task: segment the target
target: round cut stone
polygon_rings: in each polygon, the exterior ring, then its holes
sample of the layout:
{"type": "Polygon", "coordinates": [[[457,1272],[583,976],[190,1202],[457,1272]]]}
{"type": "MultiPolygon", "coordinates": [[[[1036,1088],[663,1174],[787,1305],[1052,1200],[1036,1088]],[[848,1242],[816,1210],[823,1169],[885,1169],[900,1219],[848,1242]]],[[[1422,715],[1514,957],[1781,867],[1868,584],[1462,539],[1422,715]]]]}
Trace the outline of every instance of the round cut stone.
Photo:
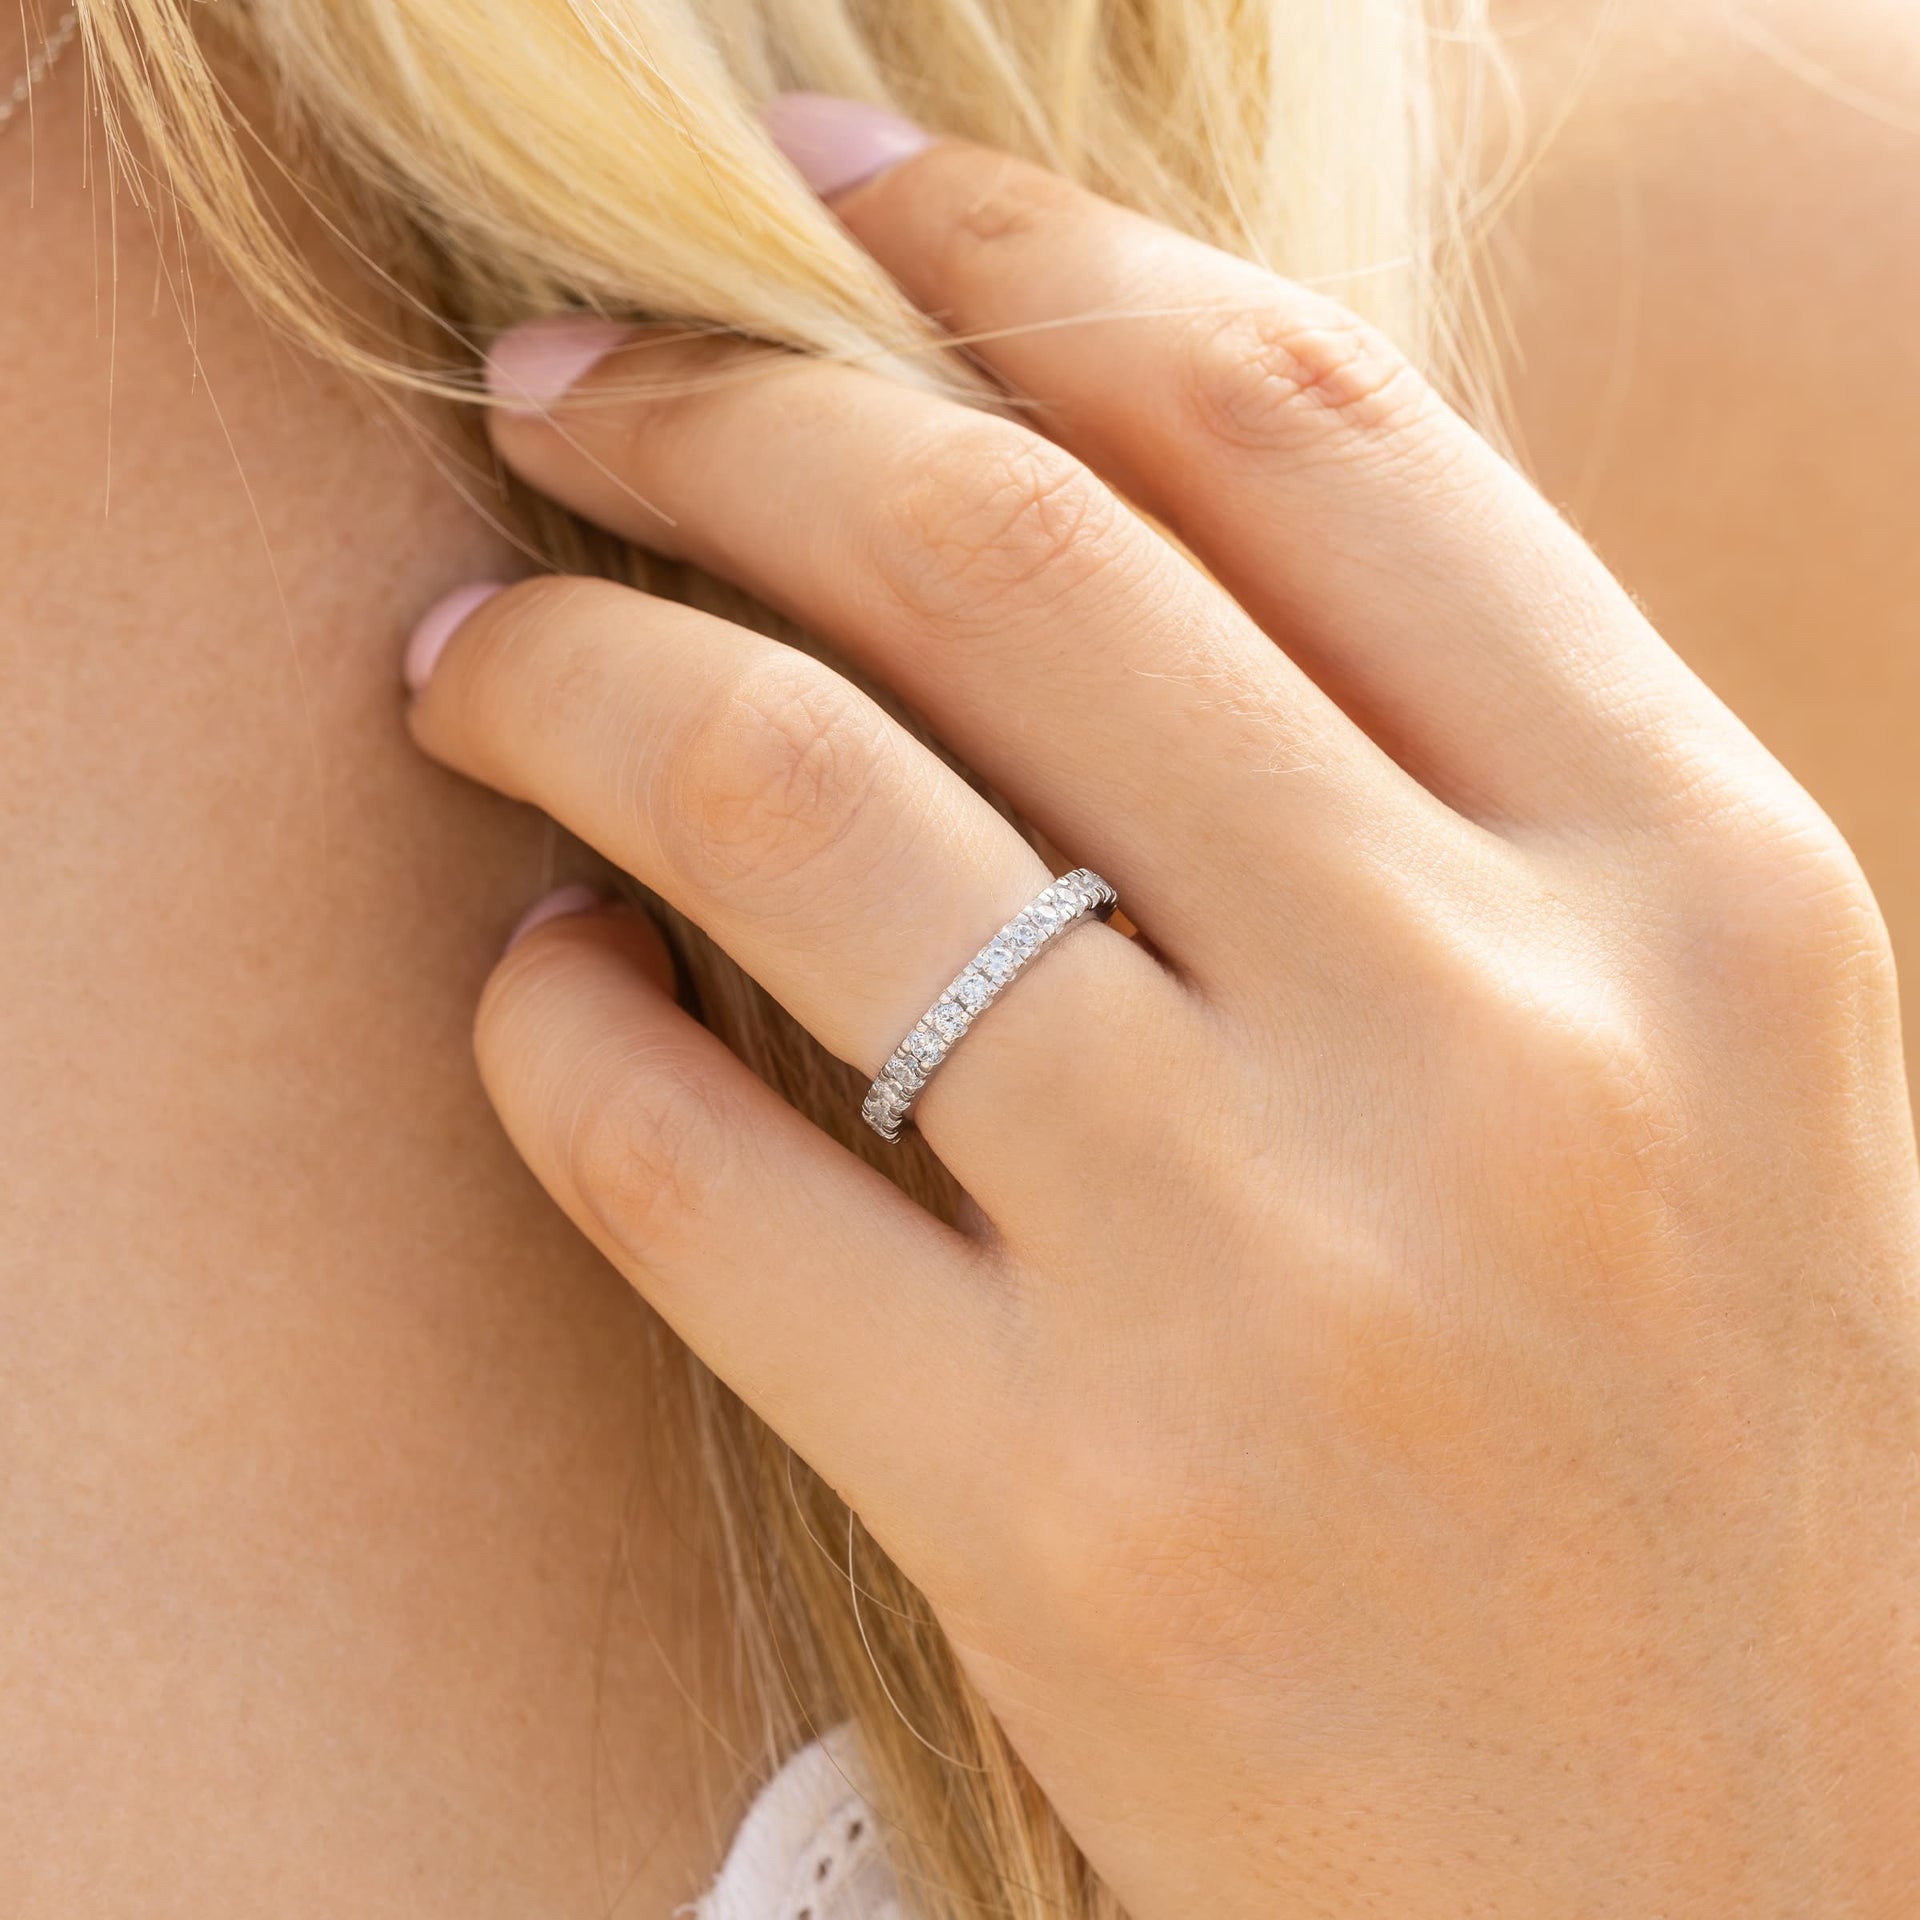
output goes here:
{"type": "Polygon", "coordinates": [[[937,1037],[931,1031],[917,1029],[908,1036],[906,1044],[913,1057],[922,1064],[929,1064],[940,1058],[943,1050],[937,1037]]]}
{"type": "Polygon", "coordinates": [[[932,1025],[940,1037],[950,1042],[958,1037],[967,1027],[967,1015],[962,1007],[951,1001],[944,1001],[932,1010],[930,1017],[932,1025]]]}
{"type": "Polygon", "coordinates": [[[980,964],[988,979],[996,985],[1004,984],[1011,976],[1015,965],[1015,955],[1007,941],[1003,939],[995,939],[982,954],[980,964]]]}
{"type": "Polygon", "coordinates": [[[989,999],[991,990],[989,982],[979,973],[969,972],[961,977],[953,991],[955,1000],[970,1012],[978,1011],[989,999]]]}

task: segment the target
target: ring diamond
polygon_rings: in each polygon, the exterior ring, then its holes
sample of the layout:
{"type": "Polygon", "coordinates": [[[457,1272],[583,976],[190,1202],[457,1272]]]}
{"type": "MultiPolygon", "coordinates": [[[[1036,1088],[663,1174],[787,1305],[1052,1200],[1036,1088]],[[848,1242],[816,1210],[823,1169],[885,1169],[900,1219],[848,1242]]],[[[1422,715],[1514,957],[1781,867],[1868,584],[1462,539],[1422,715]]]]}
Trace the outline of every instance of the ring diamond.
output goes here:
{"type": "Polygon", "coordinates": [[[970,1025],[1038,954],[1072,927],[1089,918],[1106,919],[1118,904],[1115,890],[1096,873],[1081,867],[1055,880],[987,942],[901,1041],[872,1083],[862,1106],[863,1117],[885,1140],[899,1140],[918,1094],[970,1025]]]}

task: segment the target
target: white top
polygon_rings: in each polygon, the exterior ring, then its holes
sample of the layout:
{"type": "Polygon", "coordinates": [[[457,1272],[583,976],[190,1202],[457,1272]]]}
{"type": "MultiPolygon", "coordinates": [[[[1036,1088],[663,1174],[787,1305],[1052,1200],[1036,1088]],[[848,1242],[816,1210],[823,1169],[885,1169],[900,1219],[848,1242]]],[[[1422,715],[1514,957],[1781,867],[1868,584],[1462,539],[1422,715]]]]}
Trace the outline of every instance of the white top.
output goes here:
{"type": "Polygon", "coordinates": [[[697,1920],[907,1920],[896,1879],[882,1847],[882,1829],[871,1805],[867,1775],[851,1726],[842,1724],[795,1754],[762,1789],[741,1825],[714,1886],[688,1912],[697,1920]]]}

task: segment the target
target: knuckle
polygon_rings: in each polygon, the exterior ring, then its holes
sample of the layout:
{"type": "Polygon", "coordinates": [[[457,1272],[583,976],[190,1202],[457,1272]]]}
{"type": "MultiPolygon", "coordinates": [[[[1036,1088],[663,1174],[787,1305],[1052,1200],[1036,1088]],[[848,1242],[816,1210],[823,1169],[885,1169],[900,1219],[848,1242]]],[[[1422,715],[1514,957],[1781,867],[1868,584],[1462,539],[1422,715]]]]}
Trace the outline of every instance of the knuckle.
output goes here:
{"type": "Polygon", "coordinates": [[[561,1113],[563,1171],[575,1196],[614,1247],[631,1259],[658,1269],[707,1240],[706,1225],[726,1184],[726,1158],[744,1132],[717,1112],[713,1080],[671,1047],[657,1043],[647,1050],[628,1048],[619,1058],[590,1062],[580,1077],[581,1090],[561,1113]]]}
{"type": "Polygon", "coordinates": [[[1854,851],[1825,816],[1809,806],[1810,817],[1787,823],[1774,839],[1765,868],[1774,896],[1785,896],[1786,910],[1780,918],[1817,951],[1849,961],[1859,957],[1878,957],[1889,953],[1888,931],[1879,904],[1854,851]]]}
{"type": "Polygon", "coordinates": [[[1894,964],[1888,925],[1857,857],[1828,816],[1795,784],[1783,781],[1775,791],[1737,794],[1719,809],[1694,860],[1687,862],[1688,907],[1692,936],[1742,986],[1798,1003],[1836,1005],[1834,986],[1849,979],[1865,987],[1876,982],[1891,995],[1894,964]]]}
{"type": "Polygon", "coordinates": [[[1531,1053],[1530,1098],[1522,1103],[1526,1123],[1516,1146],[1524,1153],[1530,1145],[1561,1140],[1561,1157],[1590,1171],[1589,1161],[1609,1164],[1646,1158],[1684,1130],[1673,1071],[1644,1019],[1622,1005],[1586,1005],[1575,1002],[1543,1010],[1537,1002],[1531,1011],[1538,1016],[1531,1053]]]}
{"type": "Polygon", "coordinates": [[[1125,527],[1118,501],[1092,473],[1060,448],[1012,424],[984,418],[946,435],[936,460],[911,476],[895,493],[874,551],[884,584],[895,602],[914,620],[975,625],[998,611],[1010,595],[1063,594],[1114,557],[1125,527]]]}
{"type": "Polygon", "coordinates": [[[1209,436],[1236,449],[1263,454],[1298,446],[1304,436],[1323,434],[1330,425],[1377,439],[1418,419],[1435,400],[1431,389],[1414,367],[1380,330],[1337,303],[1282,282],[1272,282],[1259,304],[1197,315],[1181,327],[1175,359],[1183,408],[1209,436]]]}
{"type": "Polygon", "coordinates": [[[1816,822],[1805,822],[1777,845],[1776,888],[1786,893],[1787,909],[1780,917],[1786,926],[1797,933],[1796,950],[1849,967],[1862,960],[1892,964],[1890,938],[1883,912],[1854,851],[1822,815],[1816,822]]]}
{"type": "MultiPolygon", "coordinates": [[[[1448,1087],[1473,1089],[1470,1104],[1453,1110],[1453,1151],[1490,1170],[1500,1184],[1510,1228],[1525,1235],[1540,1257],[1587,1243],[1607,1210],[1659,1185],[1664,1165],[1691,1129],[1686,1054],[1635,981],[1594,965],[1585,923],[1560,922],[1549,907],[1536,928],[1501,923],[1461,940],[1452,928],[1438,931],[1421,972],[1409,975],[1406,1018],[1424,1026],[1446,1067],[1439,1078],[1448,1087]]],[[[1382,1289],[1355,1285],[1349,1272],[1342,1285],[1378,1311],[1382,1289]]],[[[1379,1271],[1398,1271],[1391,1258],[1379,1271]]]]}
{"type": "Polygon", "coordinates": [[[776,909],[777,892],[852,835],[870,813],[888,751],[887,720],[879,708],[849,683],[806,655],[794,653],[760,665],[732,683],[714,706],[695,720],[662,758],[652,810],[669,862],[698,894],[723,902],[740,897],[761,917],[776,909]]]}

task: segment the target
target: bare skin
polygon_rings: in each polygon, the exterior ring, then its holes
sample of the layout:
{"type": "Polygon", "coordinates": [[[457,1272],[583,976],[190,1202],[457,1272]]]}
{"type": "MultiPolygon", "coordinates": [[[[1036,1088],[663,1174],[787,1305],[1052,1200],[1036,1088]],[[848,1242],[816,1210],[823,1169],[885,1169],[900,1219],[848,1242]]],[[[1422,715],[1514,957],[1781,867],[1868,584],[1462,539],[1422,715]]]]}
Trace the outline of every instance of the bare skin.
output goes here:
{"type": "Polygon", "coordinates": [[[94,331],[94,214],[74,177],[76,74],[42,99],[40,203],[29,213],[24,143],[0,155],[0,225],[11,237],[0,401],[4,704],[13,718],[0,783],[10,914],[0,944],[5,1281],[0,1298],[0,1401],[7,1409],[0,1586],[0,1909],[10,1914],[664,1915],[710,1872],[733,1772],[703,1753],[661,1653],[693,1677],[703,1657],[678,1515],[645,1493],[656,1471],[634,1297],[581,1247],[504,1146],[474,1083],[466,1006],[522,901],[555,878],[553,830],[418,763],[398,731],[395,656],[404,617],[459,570],[508,558],[375,409],[267,342],[234,295],[200,266],[201,386],[170,308],[149,309],[155,258],[136,216],[119,233],[120,311],[94,331]],[[634,1600],[612,1564],[621,1513],[636,1486],[634,1600]]]}
{"type": "MultiPolygon", "coordinates": [[[[596,1719],[602,1593],[619,1507],[649,1438],[630,1357],[634,1299],[565,1226],[499,1137],[470,1064],[470,1004],[514,913],[552,879],[550,830],[418,760],[400,731],[394,669],[405,621],[444,586],[502,564],[489,536],[334,385],[269,349],[231,294],[201,279],[201,350],[225,424],[194,388],[175,319],[145,309],[152,264],[137,224],[121,230],[112,513],[104,517],[107,337],[73,321],[95,284],[91,209],[69,171],[78,93],[71,72],[42,101],[40,203],[28,215],[23,153],[0,150],[0,218],[15,244],[1,319],[0,444],[32,452],[0,472],[0,694],[15,723],[0,771],[11,915],[0,938],[1,1173],[10,1227],[0,1338],[0,1402],[9,1408],[0,1583],[0,1904],[10,1912],[509,1914],[667,1911],[711,1870],[718,1844],[703,1805],[733,1785],[636,1632],[596,1719]]],[[[1898,750],[1920,706],[1908,615],[1916,564],[1901,546],[1920,403],[1904,325],[1915,271],[1896,243],[1918,212],[1907,138],[1755,60],[1724,66],[1716,26],[1689,29],[1653,100],[1634,70],[1655,24],[1622,7],[1613,46],[1530,210],[1537,269],[1520,406],[1535,462],[1656,618],[1831,810],[1866,862],[1898,942],[1920,932],[1920,886],[1899,862],[1920,806],[1898,750]],[[1642,333],[1604,462],[1588,457],[1624,278],[1597,236],[1627,166],[1643,190],[1642,333]],[[1821,481],[1788,497],[1754,447],[1778,445],[1821,481]]],[[[1785,9],[1779,21],[1913,116],[1920,86],[1895,8],[1854,7],[1857,47],[1785,9]]],[[[635,1558],[676,1659],[702,1655],[667,1512],[643,1506],[635,1558]]],[[[1558,98],[1568,62],[1540,39],[1535,97],[1558,98]]]]}

